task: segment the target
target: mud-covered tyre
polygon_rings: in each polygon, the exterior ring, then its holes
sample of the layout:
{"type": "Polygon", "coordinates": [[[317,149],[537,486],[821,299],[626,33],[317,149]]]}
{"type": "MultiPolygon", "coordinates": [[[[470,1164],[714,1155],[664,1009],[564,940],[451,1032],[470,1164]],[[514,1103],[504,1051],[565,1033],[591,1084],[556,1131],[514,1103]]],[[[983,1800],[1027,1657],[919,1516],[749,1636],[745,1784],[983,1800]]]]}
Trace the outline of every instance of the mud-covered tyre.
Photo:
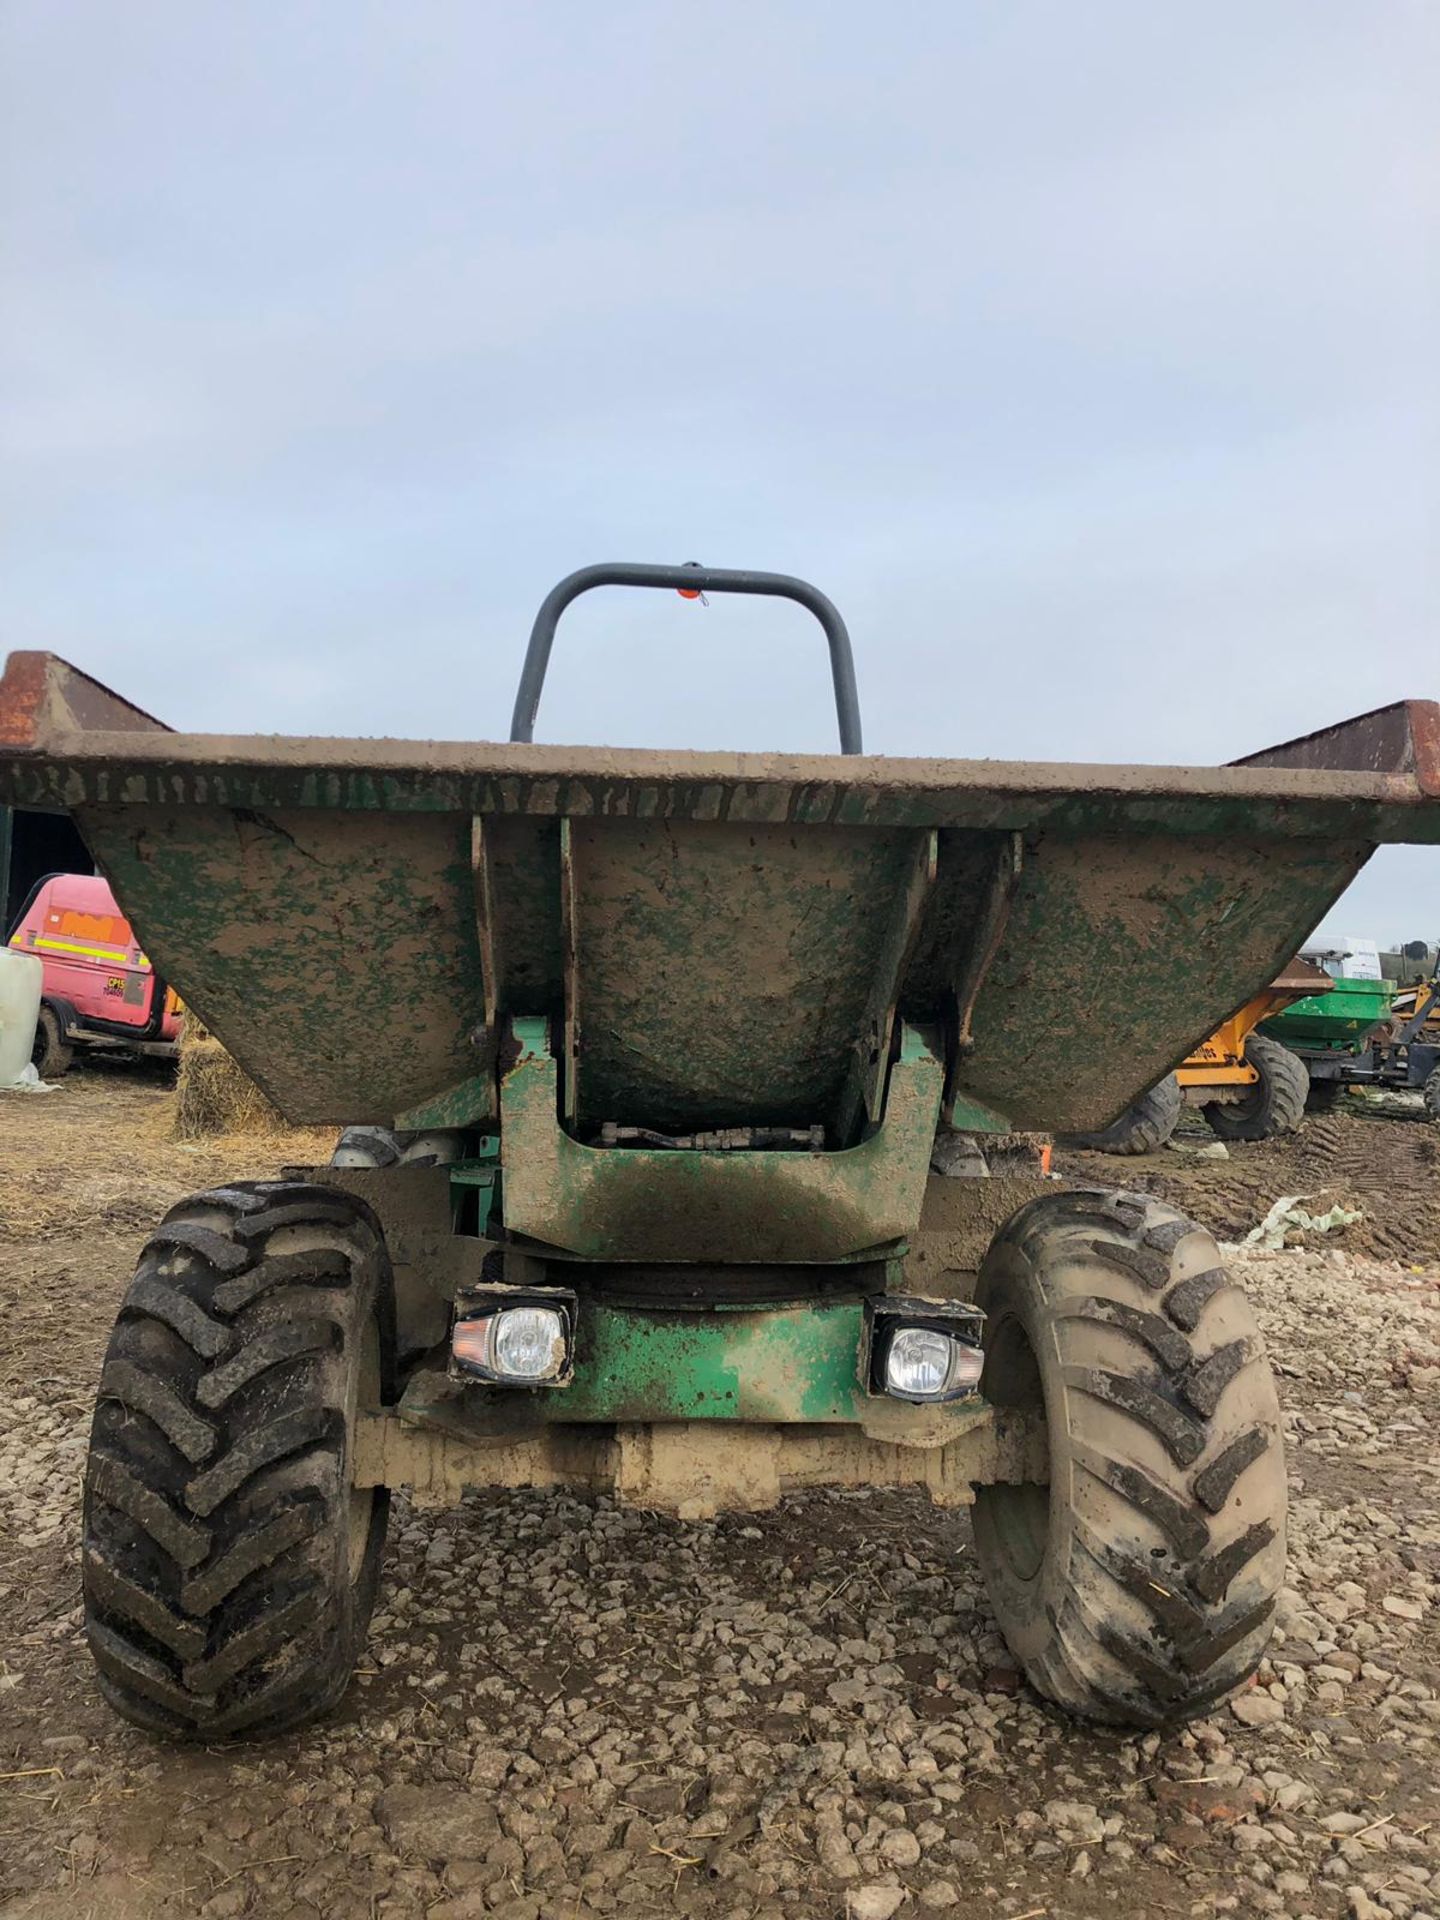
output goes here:
{"type": "Polygon", "coordinates": [[[1000,1628],[1035,1689],[1066,1710],[1098,1722],[1154,1727],[1177,1723],[1204,1711],[1247,1679],[1265,1651],[1285,1564],[1286,1481],[1276,1392],[1249,1303],[1228,1277],[1211,1235],[1175,1211],[1143,1196],[1097,1190],[1049,1194],[1025,1206],[996,1235],[983,1265],[976,1299],[988,1315],[983,1393],[997,1406],[1045,1418],[1050,1482],[977,1487],[973,1521],[978,1557],[1000,1628]]]}
{"type": "Polygon", "coordinates": [[[1423,1093],[1424,1102],[1428,1113],[1432,1120],[1440,1121],[1440,1067],[1436,1067],[1430,1074],[1424,1084],[1423,1093]]]}
{"type": "Polygon", "coordinates": [[[1244,1100],[1234,1103],[1210,1102],[1201,1109],[1212,1130],[1221,1140],[1258,1140],[1298,1130],[1303,1121],[1311,1082],[1303,1060],[1280,1043],[1258,1033],[1251,1033],[1245,1044],[1245,1061],[1259,1073],[1259,1079],[1244,1100]]]}
{"type": "Polygon", "coordinates": [[[42,1004],[38,1016],[31,1058],[37,1074],[42,1081],[52,1081],[64,1075],[73,1063],[74,1049],[65,1039],[63,1024],[54,1009],[47,1004],[42,1004]]]}
{"type": "Polygon", "coordinates": [[[344,1692],[365,1635],[379,1579],[388,1508],[385,1490],[353,1487],[356,1413],[393,1397],[394,1311],[391,1269],[380,1230],[368,1208],[347,1194],[301,1182],[256,1182],[198,1194],[173,1209],[145,1247],[106,1352],[85,1477],[83,1579],[87,1637],[105,1697],[122,1716],[155,1733],[202,1740],[276,1733],[332,1708],[344,1692]]]}
{"type": "Polygon", "coordinates": [[[1176,1075],[1171,1073],[1140,1097],[1107,1127],[1095,1133],[1066,1136],[1066,1144],[1114,1154],[1135,1155],[1158,1150],[1172,1137],[1183,1109],[1183,1095],[1176,1075]]]}

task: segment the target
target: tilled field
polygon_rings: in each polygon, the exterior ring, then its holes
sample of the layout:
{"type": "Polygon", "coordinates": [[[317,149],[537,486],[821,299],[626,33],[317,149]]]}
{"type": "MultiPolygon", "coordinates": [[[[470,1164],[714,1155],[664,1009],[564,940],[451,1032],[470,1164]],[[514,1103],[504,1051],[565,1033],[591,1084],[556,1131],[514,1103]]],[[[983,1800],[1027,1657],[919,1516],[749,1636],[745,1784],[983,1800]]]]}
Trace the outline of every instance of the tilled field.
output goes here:
{"type": "Polygon", "coordinates": [[[117,1722],[95,1698],[77,1614],[78,1483],[100,1354],[145,1226],[191,1188],[324,1150],[318,1138],[199,1149],[166,1141],[168,1096],[153,1079],[79,1070],[53,1095],[0,1101],[0,1920],[137,1920],[154,1915],[552,1920],[676,1914],[877,1920],[947,1913],[1021,1920],[1102,1914],[1440,1916],[1440,1259],[1433,1134],[1412,1122],[1336,1115],[1287,1145],[1234,1148],[1225,1162],[1172,1152],[1136,1162],[1061,1155],[1062,1172],[1153,1190],[1234,1239],[1282,1193],[1361,1206],[1366,1218],[1306,1249],[1232,1256],[1255,1297],[1281,1378],[1293,1485],[1292,1574],[1272,1655],[1256,1686],[1188,1732],[1162,1738],[1099,1733],[1061,1720],[1026,1692],[990,1622],[963,1516],[939,1515],[909,1495],[805,1496],[766,1516],[687,1525],[555,1496],[478,1497],[436,1514],[396,1501],[388,1571],[364,1669],[337,1717],[302,1736],[228,1751],[168,1749],[117,1722]]]}
{"type": "Polygon", "coordinates": [[[1189,1116],[1173,1147],[1147,1156],[1121,1157],[1062,1151],[1055,1163],[1069,1174],[1138,1188],[1187,1210],[1223,1239],[1242,1239],[1282,1194],[1301,1198],[1311,1214],[1320,1215],[1336,1203],[1363,1216],[1324,1243],[1381,1260],[1440,1262],[1440,1129],[1425,1117],[1423,1107],[1392,1096],[1374,1111],[1352,1095],[1345,1103],[1346,1111],[1310,1116],[1299,1134],[1264,1142],[1229,1144],[1224,1158],[1209,1159],[1196,1150],[1214,1147],[1214,1137],[1198,1116],[1189,1116]]]}

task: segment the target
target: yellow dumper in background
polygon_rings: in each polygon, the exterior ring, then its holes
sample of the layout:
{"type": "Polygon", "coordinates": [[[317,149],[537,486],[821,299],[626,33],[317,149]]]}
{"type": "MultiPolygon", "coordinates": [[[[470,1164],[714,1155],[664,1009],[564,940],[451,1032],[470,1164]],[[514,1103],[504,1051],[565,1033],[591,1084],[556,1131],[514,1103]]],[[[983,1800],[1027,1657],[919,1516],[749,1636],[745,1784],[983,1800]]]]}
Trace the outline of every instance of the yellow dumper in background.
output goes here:
{"type": "Polygon", "coordinates": [[[1298,957],[1268,986],[1253,996],[1167,1076],[1139,1098],[1107,1127],[1093,1134],[1070,1136],[1071,1143],[1118,1154],[1137,1154],[1157,1150],[1172,1136],[1185,1104],[1199,1106],[1211,1128],[1221,1140],[1256,1140],[1297,1129],[1304,1115],[1310,1079],[1304,1063],[1280,1042],[1258,1031],[1261,1024],[1292,1003],[1331,991],[1334,982],[1323,970],[1298,957]]]}

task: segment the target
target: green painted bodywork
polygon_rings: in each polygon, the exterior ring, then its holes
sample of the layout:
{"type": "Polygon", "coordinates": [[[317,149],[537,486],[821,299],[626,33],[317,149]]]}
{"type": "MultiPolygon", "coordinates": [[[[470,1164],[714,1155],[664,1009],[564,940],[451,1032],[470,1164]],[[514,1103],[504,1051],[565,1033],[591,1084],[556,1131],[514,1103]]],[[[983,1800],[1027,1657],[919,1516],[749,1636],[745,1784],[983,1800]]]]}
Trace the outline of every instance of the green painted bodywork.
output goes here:
{"type": "Polygon", "coordinates": [[[450,1164],[448,1168],[452,1199],[452,1212],[457,1223],[461,1220],[461,1202],[464,1196],[473,1196],[475,1203],[474,1217],[459,1228],[482,1238],[487,1235],[497,1203],[500,1168],[500,1144],[498,1135],[482,1135],[474,1142],[469,1157],[450,1164]]]}
{"type": "Polygon", "coordinates": [[[857,1378],[864,1316],[860,1302],[811,1303],[791,1308],[670,1314],[582,1302],[574,1379],[569,1386],[539,1395],[548,1416],[571,1421],[631,1421],[719,1419],[765,1422],[845,1423],[859,1420],[867,1398],[857,1378]]]}
{"type": "Polygon", "coordinates": [[[1107,1125],[1145,1088],[1155,1084],[1250,996],[1234,994],[1241,981],[1264,984],[1290,959],[1336,893],[1362,865],[1368,849],[1345,841],[1278,844],[1248,832],[1144,841],[1104,836],[1049,837],[1024,863],[1004,936],[979,991],[972,1020],[973,1046],[956,1070],[963,1092],[1008,1113],[1014,1124],[1069,1131],[1063,1115],[1085,1105],[1107,1125]]]}
{"type": "Polygon", "coordinates": [[[422,1424],[447,1427],[481,1442],[502,1441],[541,1424],[580,1429],[707,1422],[862,1430],[876,1444],[937,1450],[994,1414],[977,1392],[940,1404],[916,1404],[866,1394],[855,1373],[864,1356],[861,1309],[855,1304],[781,1311],[695,1315],[689,1322],[640,1310],[582,1307],[582,1355],[570,1385],[526,1391],[498,1390],[422,1372],[408,1386],[401,1411],[422,1424]]]}
{"type": "MultiPolygon", "coordinates": [[[[670,1130],[745,1124],[826,1125],[828,1145],[851,1147],[865,1127],[852,1095],[884,1037],[875,979],[895,957],[894,1005],[900,1017],[946,1029],[969,962],[1000,836],[987,830],[940,830],[936,878],[917,903],[908,889],[924,836],[883,828],[735,826],[698,820],[588,820],[576,831],[567,890],[557,834],[535,821],[487,822],[483,871],[477,871],[470,818],[412,811],[237,813],[211,805],[83,807],[77,821],[159,969],[287,1115],[298,1121],[427,1125],[494,1124],[501,1022],[542,1009],[557,1018],[557,1051],[575,1062],[569,1112],[580,1135],[608,1121],[670,1130]],[[894,934],[912,905],[918,917],[909,945],[897,955],[894,934]]],[[[1167,1070],[1285,962],[1369,852],[1362,840],[1119,832],[1080,835],[1060,811],[1054,824],[1027,840],[1009,919],[977,980],[967,1046],[948,1058],[958,1124],[1075,1129],[1101,1125],[1167,1070]]]]}
{"type": "Polygon", "coordinates": [[[920,1033],[906,1027],[890,1076],[883,1121],[861,1144],[838,1152],[710,1151],[585,1146],[565,1132],[559,1122],[558,1064],[545,1038],[545,1023],[531,1019],[513,1023],[518,1056],[502,1078],[500,1133],[505,1225],[509,1234],[576,1257],[605,1261],[699,1261],[750,1264],[847,1261],[904,1238],[918,1225],[943,1088],[943,1065],[920,1033]]]}
{"type": "Polygon", "coordinates": [[[1011,1129],[1011,1123],[1007,1117],[979,1100],[957,1090],[952,1100],[946,1117],[948,1126],[957,1131],[1008,1133],[1011,1129]]]}
{"type": "MultiPolygon", "coordinates": [[[[861,1418],[862,1260],[894,1260],[918,1226],[938,1115],[962,1129],[1103,1127],[1278,973],[1380,841],[1440,842],[1440,709],[1409,702],[1224,768],[1074,767],[976,761],[639,752],[600,748],[179,736],[52,655],[16,654],[0,687],[0,802],[71,813],[158,970],[291,1120],[478,1131],[500,1144],[450,1169],[451,1225],[502,1246],[504,1271],[561,1268],[582,1303],[574,1385],[529,1397],[557,1421],[741,1420],[844,1423],[861,1418]],[[707,1266],[755,1269],[712,1286],[732,1298],[768,1267],[829,1266],[793,1305],[706,1311],[626,1306],[647,1266],[686,1265],[701,1290],[707,1266]],[[754,1128],[820,1138],[823,1151],[743,1145],[754,1128]],[[705,1151],[639,1140],[635,1133],[718,1141],[705,1151]]],[[[430,1276],[396,1271],[409,1300],[430,1276]]]]}
{"type": "Polygon", "coordinates": [[[383,814],[349,821],[334,815],[318,836],[310,830],[319,820],[251,815],[200,805],[176,810],[144,807],[86,814],[76,821],[116,891],[159,936],[159,948],[145,948],[159,970],[286,1114],[318,1118],[312,1091],[324,1088],[319,1107],[338,1122],[405,1120],[410,1127],[481,1123],[494,1115],[493,1050],[474,1045],[486,990],[471,898],[470,821],[383,814]]]}
{"type": "Polygon", "coordinates": [[[1261,1031],[1285,1044],[1306,1050],[1359,1051],[1377,1027],[1387,1019],[1397,987],[1394,981],[1337,978],[1329,992],[1296,1001],[1261,1024],[1261,1031]]]}
{"type": "Polygon", "coordinates": [[[472,1127],[491,1118],[495,1111],[495,1091],[493,1073],[471,1075],[443,1094],[398,1112],[395,1117],[395,1126],[402,1130],[421,1131],[460,1129],[472,1127]]]}
{"type": "Polygon", "coordinates": [[[583,1037],[566,1094],[580,1130],[611,1120],[674,1132],[711,1125],[786,1125],[799,1113],[827,1125],[833,1145],[851,1145],[856,1108],[846,1082],[858,1067],[856,1051],[894,1002],[905,943],[891,936],[910,905],[910,879],[935,836],[899,828],[837,827],[819,835],[766,824],[711,823],[704,832],[681,831],[673,821],[586,819],[567,820],[561,847],[566,954],[563,999],[583,1037]]]}
{"type": "Polygon", "coordinates": [[[875,1426],[883,1419],[893,1438],[934,1446],[971,1425],[985,1405],[976,1393],[939,1406],[914,1406],[866,1393],[860,1374],[868,1359],[862,1303],[850,1299],[766,1309],[670,1312],[591,1301],[581,1296],[573,1378],[565,1386],[520,1392],[472,1386],[465,1389],[469,1416],[481,1423],[493,1415],[510,1427],[536,1420],[561,1424],[720,1421],[780,1425],[875,1426]]]}

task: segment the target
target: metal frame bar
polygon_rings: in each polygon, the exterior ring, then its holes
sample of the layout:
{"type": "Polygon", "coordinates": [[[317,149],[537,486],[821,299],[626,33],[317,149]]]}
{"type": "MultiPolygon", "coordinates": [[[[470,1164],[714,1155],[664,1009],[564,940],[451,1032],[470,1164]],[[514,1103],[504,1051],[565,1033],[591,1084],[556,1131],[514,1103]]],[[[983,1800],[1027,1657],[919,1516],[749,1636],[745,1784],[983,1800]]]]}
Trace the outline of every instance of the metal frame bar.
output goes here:
{"type": "Polygon", "coordinates": [[[859,755],[864,749],[851,643],[843,620],[833,603],[813,585],[796,577],[775,573],[705,567],[697,565],[667,566],[626,563],[599,563],[576,571],[560,581],[542,601],[529,638],[512,716],[510,741],[521,743],[533,742],[535,721],[558,620],[570,603],[585,592],[607,585],[668,589],[681,592],[709,591],[790,599],[810,611],[822,626],[828,643],[842,754],[859,755]]]}
{"type": "Polygon", "coordinates": [[[574,1258],[632,1263],[704,1260],[731,1263],[838,1263],[874,1255],[876,1249],[904,1240],[919,1224],[943,1085],[944,1068],[922,1031],[903,1025],[899,1055],[891,1067],[882,1125],[862,1144],[836,1152],[730,1151],[590,1147],[566,1135],[559,1120],[558,1065],[548,1021],[520,1017],[510,1023],[509,1065],[500,1086],[502,1176],[506,1233],[520,1242],[574,1258]]]}
{"type": "Polygon", "coordinates": [[[970,1504],[976,1484],[1045,1482],[1050,1475],[1045,1424],[987,1406],[919,1407],[887,1402],[875,1427],[760,1425],[722,1422],[597,1424],[523,1429],[477,1441],[441,1427],[412,1424],[395,1412],[358,1415],[353,1456],[356,1486],[407,1486],[425,1506],[455,1504],[473,1487],[564,1487],[614,1494],[622,1505],[698,1518],[725,1511],[752,1512],[773,1508],[786,1490],[815,1486],[915,1486],[941,1507],[970,1504]]]}

